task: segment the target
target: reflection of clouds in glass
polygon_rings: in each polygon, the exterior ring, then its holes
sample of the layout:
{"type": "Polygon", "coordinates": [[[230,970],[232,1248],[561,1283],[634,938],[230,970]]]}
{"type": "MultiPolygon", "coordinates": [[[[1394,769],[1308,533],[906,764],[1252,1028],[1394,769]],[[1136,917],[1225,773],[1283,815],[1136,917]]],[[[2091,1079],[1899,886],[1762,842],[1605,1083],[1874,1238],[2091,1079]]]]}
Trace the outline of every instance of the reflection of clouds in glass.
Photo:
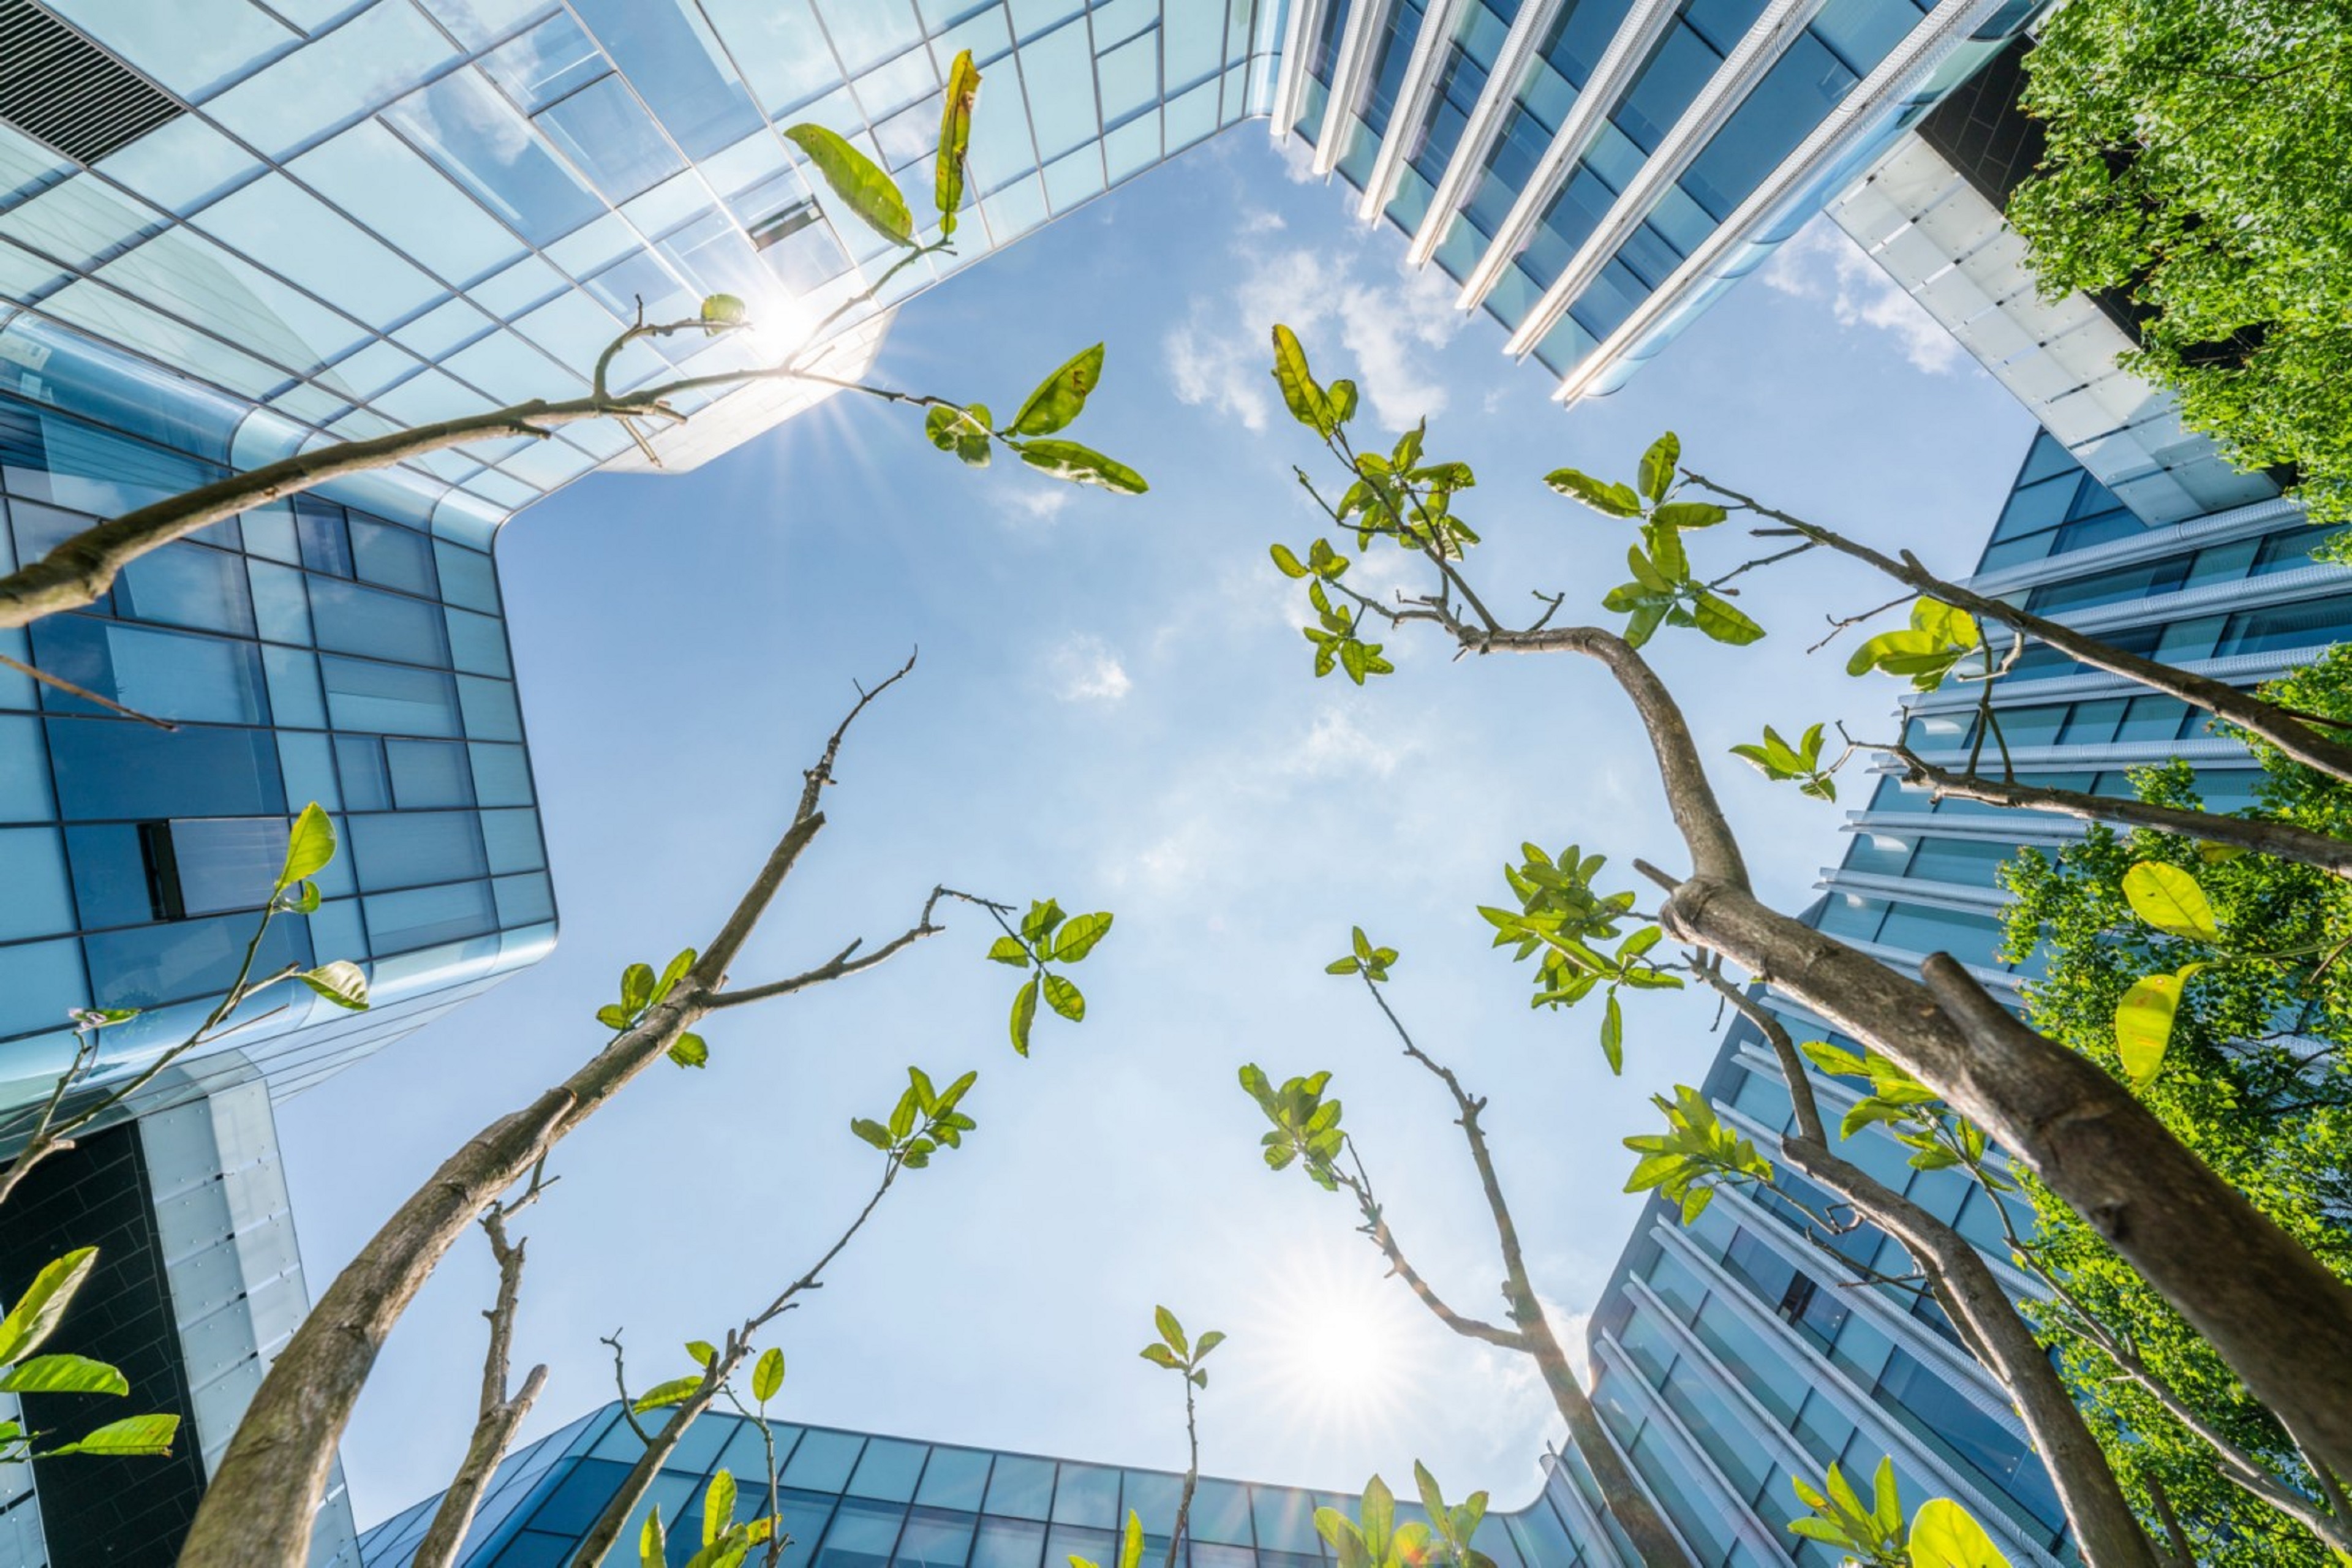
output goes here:
{"type": "Polygon", "coordinates": [[[527,238],[539,245],[551,242],[596,216],[604,208],[538,138],[530,123],[474,71],[460,70],[385,110],[383,118],[410,135],[436,165],[476,195],[527,238]]]}
{"type": "Polygon", "coordinates": [[[562,13],[483,58],[481,68],[529,111],[535,111],[549,102],[604,73],[608,68],[603,54],[568,14],[562,13]]]}

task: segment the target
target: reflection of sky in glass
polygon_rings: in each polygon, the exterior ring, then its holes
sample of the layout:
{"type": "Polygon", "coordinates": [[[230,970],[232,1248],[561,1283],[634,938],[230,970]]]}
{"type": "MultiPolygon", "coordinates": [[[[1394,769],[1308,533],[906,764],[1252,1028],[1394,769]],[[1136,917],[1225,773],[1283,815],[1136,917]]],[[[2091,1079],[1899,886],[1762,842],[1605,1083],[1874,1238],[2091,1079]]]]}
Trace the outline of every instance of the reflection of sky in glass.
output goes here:
{"type": "Polygon", "coordinates": [[[529,242],[544,245],[597,216],[603,206],[534,133],[530,123],[475,73],[460,70],[384,110],[386,120],[404,132],[446,173],[464,185],[529,242]]]}

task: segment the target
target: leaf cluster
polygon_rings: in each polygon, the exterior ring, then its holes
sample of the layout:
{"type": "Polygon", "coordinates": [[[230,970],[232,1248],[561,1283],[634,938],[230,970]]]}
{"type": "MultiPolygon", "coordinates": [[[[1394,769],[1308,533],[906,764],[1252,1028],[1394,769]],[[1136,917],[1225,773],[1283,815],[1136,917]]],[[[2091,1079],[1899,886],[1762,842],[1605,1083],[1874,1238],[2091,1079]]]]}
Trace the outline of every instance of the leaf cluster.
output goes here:
{"type": "Polygon", "coordinates": [[[1936,1498],[1924,1502],[1906,1525],[1892,1459],[1883,1459],[1875,1474],[1872,1498],[1866,1502],[1833,1462],[1829,1468],[1823,1486],[1818,1489],[1800,1478],[1791,1478],[1794,1492],[1811,1512],[1790,1522],[1790,1531],[1846,1552],[1846,1563],[1864,1568],[2008,1568],[2008,1562],[1980,1524],[1952,1499],[1936,1498]]]}
{"type": "Polygon", "coordinates": [[[977,1080],[977,1071],[966,1071],[944,1090],[937,1090],[922,1068],[908,1067],[908,1084],[886,1119],[856,1118],[851,1124],[854,1134],[909,1170],[925,1168],[938,1150],[960,1148],[963,1133],[975,1130],[976,1123],[957,1107],[977,1080]]]}
{"type": "Polygon", "coordinates": [[[1606,987],[1601,1042],[1613,1072],[1622,1072],[1623,1021],[1618,989],[1679,989],[1684,981],[1646,956],[1664,939],[1661,928],[1646,921],[1620,940],[1619,926],[1633,917],[1634,894],[1628,889],[1601,895],[1593,883],[1606,863],[1605,856],[1585,856],[1572,844],[1554,858],[1531,842],[1522,844],[1523,864],[1504,867],[1504,876],[1521,904],[1517,911],[1484,905],[1478,911],[1496,930],[1493,947],[1513,946],[1515,963],[1538,956],[1530,1007],[1571,1007],[1597,988],[1606,987]],[[1596,943],[1616,942],[1613,952],[1602,953],[1596,943]]]}
{"type": "Polygon", "coordinates": [[[1774,1169],[1748,1139],[1724,1125],[1707,1100],[1693,1087],[1677,1085],[1674,1100],[1653,1095],[1653,1101],[1666,1120],[1668,1131],[1664,1133],[1625,1137],[1623,1145],[1642,1155],[1623,1189],[1628,1193],[1656,1190],[1663,1197],[1680,1205],[1682,1225],[1692,1225],[1710,1204],[1717,1185],[1749,1181],[1769,1184],[1774,1169]]]}
{"type": "Polygon", "coordinates": [[[1687,531],[1710,527],[1726,521],[1727,510],[1716,503],[1673,499],[1682,488],[1679,437],[1668,431],[1645,449],[1637,463],[1637,484],[1603,480],[1573,468],[1561,468],[1545,477],[1548,487],[1607,517],[1639,521],[1640,541],[1628,548],[1627,564],[1633,579],[1608,591],[1602,607],[1630,616],[1622,636],[1633,647],[1643,647],[1661,626],[1694,627],[1717,642],[1738,646],[1761,639],[1765,629],[1729,601],[1732,591],[1695,578],[1683,535],[1687,531]]]}
{"type": "Polygon", "coordinates": [[[1824,724],[1817,722],[1807,728],[1793,746],[1768,723],[1763,729],[1761,742],[1732,745],[1731,753],[1743,758],[1774,782],[1799,781],[1801,795],[1828,803],[1836,800],[1835,782],[1821,764],[1824,743],[1824,724]]]}
{"type": "Polygon", "coordinates": [[[1347,1141],[1341,1123],[1341,1102],[1337,1099],[1323,1096],[1332,1074],[1328,1070],[1286,1079],[1276,1089],[1259,1067],[1250,1063],[1239,1069],[1239,1082],[1265,1115],[1274,1129],[1261,1138],[1263,1155],[1270,1169],[1280,1172],[1297,1161],[1310,1177],[1326,1191],[1336,1191],[1341,1181],[1337,1163],[1347,1141]]]}
{"type": "MultiPolygon", "coordinates": [[[[648,964],[635,962],[625,967],[620,982],[618,1001],[598,1008],[596,1021],[619,1034],[639,1026],[654,1007],[665,1002],[695,964],[698,955],[693,948],[681,950],[658,973],[648,964]]],[[[682,1068],[702,1068],[709,1060],[708,1045],[698,1034],[682,1032],[667,1049],[668,1059],[682,1068]]]]}
{"type": "Polygon", "coordinates": [[[1325,973],[1339,976],[1354,976],[1361,973],[1369,982],[1384,983],[1389,979],[1389,968],[1399,961],[1398,950],[1384,946],[1374,946],[1360,926],[1351,927],[1351,952],[1327,965],[1325,973]]]}
{"type": "Polygon", "coordinates": [[[1018,934],[1010,931],[995,940],[987,955],[991,961],[1034,971],[1015,994],[1010,1016],[1010,1035],[1017,1054],[1028,1056],[1033,1027],[1041,998],[1051,1010],[1074,1024],[1084,1020],[1087,1002],[1079,988],[1066,976],[1054,972],[1048,964],[1073,964],[1083,961],[1108,933],[1115,917],[1106,910],[1067,918],[1055,900],[1034,900],[1018,923],[1018,934]]]}
{"type": "Polygon", "coordinates": [[[1874,1049],[1854,1050],[1823,1041],[1811,1041],[1799,1047],[1805,1058],[1826,1075],[1867,1079],[1872,1092],[1858,1099],[1841,1121],[1839,1137],[1848,1140],[1873,1124],[1885,1124],[1897,1142],[1913,1151],[1906,1163],[1915,1169],[1932,1171],[1962,1166],[1994,1193],[2015,1191],[2015,1184],[1989,1163],[1990,1143],[1980,1129],[1950,1110],[1940,1097],[1888,1058],[1874,1049]]]}
{"type": "MultiPolygon", "coordinates": [[[[53,1260],[42,1268],[0,1322],[0,1394],[128,1395],[131,1385],[119,1369],[109,1363],[73,1353],[37,1353],[61,1322],[68,1308],[95,1268],[99,1248],[85,1246],[53,1260]]],[[[130,1416],[104,1424],[75,1441],[36,1449],[44,1434],[30,1430],[22,1419],[0,1420],[0,1465],[78,1454],[122,1457],[168,1456],[180,1419],[169,1414],[130,1416]]]]}
{"type": "Polygon", "coordinates": [[[1848,659],[1847,674],[1860,677],[1874,670],[1909,679],[1914,689],[1924,694],[1938,689],[1964,658],[1984,647],[1981,626],[1973,616],[1929,597],[1914,601],[1909,626],[1873,637],[1863,643],[1848,659]]]}
{"type": "Polygon", "coordinates": [[[1362,1490],[1359,1520],[1351,1521],[1337,1508],[1318,1507],[1314,1517],[1316,1528],[1330,1546],[1340,1568],[1425,1568],[1441,1563],[1449,1568],[1493,1568],[1493,1560],[1471,1544],[1488,1508],[1488,1494],[1482,1489],[1449,1507],[1434,1477],[1417,1460],[1414,1468],[1420,1500],[1428,1521],[1397,1520],[1394,1496],[1381,1476],[1370,1477],[1362,1490]]]}
{"type": "Polygon", "coordinates": [[[1176,1316],[1163,1305],[1155,1308],[1155,1327],[1160,1338],[1143,1347],[1139,1355],[1156,1365],[1180,1373],[1196,1387],[1206,1388],[1207,1375],[1200,1363],[1228,1337],[1221,1331],[1203,1331],[1195,1342],[1189,1339],[1176,1316]]]}

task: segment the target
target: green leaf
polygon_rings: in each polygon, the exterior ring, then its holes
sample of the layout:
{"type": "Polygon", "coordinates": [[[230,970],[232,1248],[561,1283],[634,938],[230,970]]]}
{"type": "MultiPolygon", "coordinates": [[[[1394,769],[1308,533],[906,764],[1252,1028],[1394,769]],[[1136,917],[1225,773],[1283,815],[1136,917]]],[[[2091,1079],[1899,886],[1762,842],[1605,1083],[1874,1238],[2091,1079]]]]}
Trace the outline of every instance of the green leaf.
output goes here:
{"type": "Polygon", "coordinates": [[[1179,1321],[1170,1310],[1163,1306],[1156,1306],[1154,1310],[1155,1327],[1179,1357],[1189,1356],[1189,1342],[1179,1321]]]}
{"type": "Polygon", "coordinates": [[[598,1009],[596,1016],[599,1022],[616,1031],[625,1031],[632,1026],[634,1019],[629,1011],[617,1004],[608,1004],[598,1009]]]}
{"type": "Polygon", "coordinates": [[[0,1325],[0,1365],[19,1362],[31,1353],[52,1331],[95,1265],[98,1248],[87,1246],[66,1254],[43,1268],[0,1325]]]}
{"type": "Polygon", "coordinates": [[[1150,487],[1137,471],[1078,443],[1051,439],[1026,440],[1018,449],[1024,462],[1051,476],[1073,483],[1097,486],[1125,494],[1143,494],[1150,487]]]}
{"type": "Polygon", "coordinates": [[[1327,391],[1335,426],[1343,426],[1352,419],[1358,408],[1359,397],[1357,384],[1351,380],[1342,378],[1334,382],[1327,391]]]}
{"type": "Polygon", "coordinates": [[[1017,1053],[1024,1058],[1028,1055],[1030,1037],[1038,1002],[1039,984],[1036,977],[1033,976],[1020,988],[1013,1004],[1010,1019],[1010,1034],[1017,1053]]]}
{"type": "Polygon", "coordinates": [[[273,895],[313,876],[332,860],[336,847],[335,828],[326,811],[314,801],[304,807],[290,829],[285,859],[273,895]]]}
{"type": "Polygon", "coordinates": [[[649,1514],[640,1534],[639,1547],[641,1568],[667,1568],[667,1553],[665,1534],[657,1503],[649,1514]]]}
{"type": "Polygon", "coordinates": [[[1912,1568],[2010,1568],[2008,1559],[1997,1549],[1986,1531],[1953,1500],[1937,1497],[1922,1504],[1914,1517],[1908,1536],[1912,1568]]]}
{"type": "Polygon", "coordinates": [[[1885,1538],[1892,1539],[1900,1533],[1903,1524],[1898,1485],[1891,1457],[1883,1458],[1874,1476],[1874,1505],[1871,1517],[1885,1538]]]}
{"type": "Polygon", "coordinates": [[[717,1355],[716,1348],[709,1342],[697,1340],[685,1342],[685,1349],[689,1356],[698,1365],[707,1369],[717,1355]]]}
{"type": "Polygon", "coordinates": [[[1674,481],[1680,456],[1679,437],[1672,431],[1660,437],[1642,456],[1638,468],[1638,482],[1642,493],[1653,502],[1661,500],[1674,481]]]}
{"type": "Polygon", "coordinates": [[[1833,1076],[1864,1076],[1866,1072],[1866,1058],[1860,1054],[1822,1041],[1813,1041],[1800,1045],[1800,1051],[1817,1067],[1833,1076]]]}
{"type": "Polygon", "coordinates": [[[297,884],[296,893],[290,907],[296,912],[306,914],[315,913],[321,905],[321,896],[315,882],[306,880],[297,884]]]}
{"type": "Polygon", "coordinates": [[[1622,1012],[1618,999],[1613,990],[1606,997],[1606,1007],[1601,1032],[1601,1043],[1614,1075],[1622,1075],[1622,1012]]]}
{"type": "Polygon", "coordinates": [[[668,1380],[654,1386],[633,1402],[632,1409],[638,1414],[681,1404],[700,1387],[702,1380],[698,1375],[668,1380]]]}
{"type": "Polygon", "coordinates": [[[1270,546],[1270,555],[1276,566],[1287,577],[1294,579],[1305,578],[1310,574],[1307,567],[1300,563],[1296,554],[1286,546],[1278,542],[1270,546]]]}
{"type": "Polygon", "coordinates": [[[296,978],[314,992],[346,1010],[365,1011],[369,1007],[367,977],[357,964],[346,960],[335,960],[313,969],[298,973],[296,978]]]}
{"type": "Polygon", "coordinates": [[[1702,591],[1697,595],[1693,611],[1699,629],[1717,641],[1738,646],[1752,643],[1766,635],[1763,627],[1727,600],[1712,594],[1702,591]]]}
{"type": "Polygon", "coordinates": [[[725,293],[715,293],[703,298],[699,307],[699,319],[708,327],[719,328],[739,326],[745,321],[748,313],[746,304],[740,297],[725,293]]]}
{"type": "Polygon", "coordinates": [[[878,1150],[887,1151],[895,1142],[887,1129],[878,1122],[867,1118],[856,1118],[851,1123],[853,1133],[878,1150]]]}
{"type": "Polygon", "coordinates": [[[1078,987],[1063,976],[1048,973],[1044,977],[1044,996],[1047,1004],[1056,1014],[1072,1022],[1081,1022],[1085,1015],[1085,1000],[1078,987]]]}
{"type": "Polygon", "coordinates": [[[988,959],[1017,967],[1027,967],[1033,961],[1030,952],[1020,940],[1009,935],[1000,935],[992,943],[986,955],[988,959]]]}
{"type": "Polygon", "coordinates": [[[2218,941],[2221,933],[2211,905],[2196,878],[2186,870],[2161,862],[2143,861],[2131,866],[2122,879],[2122,890],[2132,910],[2147,924],[2168,934],[2210,942],[2218,941]]]}
{"type": "Polygon", "coordinates": [[[698,1068],[706,1066],[709,1058],[707,1044],[698,1035],[689,1032],[680,1035],[670,1046],[666,1053],[669,1060],[682,1068],[698,1068]]]}
{"type": "Polygon", "coordinates": [[[656,982],[651,999],[656,1002],[666,999],[677,984],[692,968],[698,957],[696,950],[688,947],[674,956],[656,982]]]}
{"type": "Polygon", "coordinates": [[[1022,437],[1049,436],[1069,425],[1083,411],[1089,395],[1099,384],[1106,347],[1099,342],[1073,357],[1037,386],[1017,413],[1012,430],[1022,437]]]}
{"type": "Polygon", "coordinates": [[[966,407],[946,405],[932,405],[924,416],[927,437],[940,450],[951,452],[969,467],[988,468],[992,453],[991,428],[992,415],[985,404],[975,403],[966,407]]]}
{"type": "Polygon", "coordinates": [[[1627,645],[1637,649],[1644,646],[1665,617],[1669,607],[1665,602],[1644,602],[1634,608],[1622,635],[1627,645]]]}
{"type": "Polygon", "coordinates": [[[1727,515],[1726,509],[1713,503],[1677,501],[1657,506],[1650,516],[1653,523],[1663,528],[1677,530],[1712,526],[1724,521],[1727,515]]]}
{"type": "Polygon", "coordinates": [[[1328,437],[1338,427],[1337,413],[1328,395],[1313,377],[1302,345],[1290,327],[1276,322],[1271,329],[1275,358],[1272,373],[1280,388],[1286,406],[1296,420],[1316,431],[1318,436],[1328,437]]]}
{"type": "Polygon", "coordinates": [[[2134,983],[2118,1004],[2115,1016],[2117,1050],[2127,1079],[2135,1087],[2145,1088],[2160,1073],[2187,982],[2205,966],[2193,963],[2177,973],[2147,976],[2134,983]]]}
{"type": "Polygon", "coordinates": [[[115,1366],[74,1353],[31,1356],[0,1373],[0,1392],[98,1394],[126,1395],[130,1391],[128,1381],[115,1366]]]}
{"type": "Polygon", "coordinates": [[[644,963],[632,963],[625,967],[621,984],[621,1003],[634,1014],[641,1011],[650,1004],[656,976],[650,966],[644,963]]]}
{"type": "Polygon", "coordinates": [[[1423,1508],[1433,1521],[1443,1521],[1448,1520],[1448,1510],[1440,1488],[1433,1476],[1420,1460],[1416,1459],[1413,1467],[1418,1495],[1423,1508]]]}
{"type": "Polygon", "coordinates": [[[76,1453],[131,1457],[151,1457],[169,1455],[181,1418],[174,1415],[147,1415],[125,1418],[100,1426],[79,1440],[47,1451],[46,1458],[76,1453]]]}
{"type": "Polygon", "coordinates": [[[1196,1363],[1204,1358],[1226,1339],[1226,1334],[1221,1331],[1208,1331],[1200,1336],[1193,1349],[1193,1359],[1196,1363]]]}
{"type": "Polygon", "coordinates": [[[914,246],[912,216],[898,186],[889,175],[834,131],[812,122],[792,126],[783,132],[810,160],[835,195],[865,224],[897,245],[914,246]]]}
{"type": "Polygon", "coordinates": [[[1155,1342],[1145,1346],[1139,1352],[1140,1356],[1157,1365],[1171,1370],[1182,1370],[1182,1363],[1177,1355],[1168,1345],[1155,1342]]]}
{"type": "Polygon", "coordinates": [[[785,1377],[785,1359],[780,1348],[771,1347],[762,1352],[754,1365],[751,1386],[755,1400],[763,1404],[773,1397],[781,1388],[785,1377]]]}
{"type": "Polygon", "coordinates": [[[1604,482],[1576,469],[1563,468],[1547,475],[1544,482],[1555,491],[1577,500],[1592,509],[1615,517],[1636,517],[1641,513],[1641,498],[1631,488],[1619,483],[1604,482]]]}
{"type": "Polygon", "coordinates": [[[940,215],[940,237],[944,241],[954,234],[965,190],[965,174],[973,110],[982,77],[974,65],[971,50],[960,51],[951,64],[944,92],[935,169],[935,202],[940,215]]]}
{"type": "Polygon", "coordinates": [[[708,1546],[717,1542],[732,1525],[737,1499],[737,1486],[730,1473],[722,1468],[712,1478],[704,1499],[702,1531],[704,1544],[708,1546]]]}
{"type": "Polygon", "coordinates": [[[1108,932],[1115,916],[1106,910],[1071,917],[1056,934],[1053,953],[1053,961],[1066,963],[1078,962],[1086,958],[1108,932]]]}
{"type": "Polygon", "coordinates": [[[1138,1511],[1130,1510],[1123,1534],[1118,1560],[1119,1568],[1139,1568],[1144,1548],[1145,1540],[1138,1511]]]}

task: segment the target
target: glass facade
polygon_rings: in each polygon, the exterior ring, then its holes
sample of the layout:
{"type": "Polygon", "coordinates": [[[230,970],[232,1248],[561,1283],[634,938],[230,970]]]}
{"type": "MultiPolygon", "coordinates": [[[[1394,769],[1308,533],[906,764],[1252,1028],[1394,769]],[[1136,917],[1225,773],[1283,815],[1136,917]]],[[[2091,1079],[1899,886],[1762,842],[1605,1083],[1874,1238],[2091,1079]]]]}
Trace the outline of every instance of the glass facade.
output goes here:
{"type": "MultiPolygon", "coordinates": [[[[1147,1533],[1146,1561],[1164,1559],[1181,1494],[1181,1476],[771,1422],[779,1494],[769,1499],[768,1439],[750,1418],[710,1413],[691,1426],[630,1519],[623,1539],[631,1543],[656,1506],[666,1522],[698,1520],[704,1493],[717,1469],[728,1469],[739,1489],[738,1519],[777,1511],[793,1543],[782,1561],[789,1568],[1061,1568],[1072,1552],[1099,1563],[1116,1562],[1118,1532],[1132,1510],[1147,1533]]],[[[509,1457],[496,1475],[457,1561],[465,1568],[551,1568],[565,1562],[644,1447],[614,1404],[509,1457]]],[[[1355,1517],[1359,1498],[1203,1477],[1198,1486],[1178,1563],[1191,1568],[1327,1568],[1332,1557],[1312,1523],[1317,1507],[1334,1506],[1355,1517]]],[[[1475,1542],[1502,1568],[1585,1568],[1615,1559],[1592,1553],[1591,1515],[1562,1467],[1549,1460],[1544,1490],[1517,1512],[1488,1514],[1475,1542]]],[[[406,1568],[440,1500],[425,1500],[363,1533],[359,1556],[369,1568],[406,1568]]],[[[669,1562],[677,1568],[698,1550],[695,1530],[672,1530],[669,1562]]],[[[1427,1521],[1417,1503],[1399,1501],[1398,1519],[1427,1521]]]]}
{"type": "MultiPolygon", "coordinates": [[[[1646,1213],[1592,1319],[1598,1402],[1613,1434],[1710,1564],[1835,1561],[1787,1533],[1792,1472],[1814,1479],[1832,1460],[1856,1474],[1891,1455],[1907,1496],[1952,1495],[1971,1507],[2017,1563],[2071,1563],[2074,1555],[2053,1490],[2000,1389],[1968,1357],[1933,1301],[1893,1287],[1857,1285],[1806,1237],[1796,1212],[1774,1196],[1726,1193],[1686,1231],[1664,1205],[1646,1213]]],[[[1972,585],[2239,684],[2253,683],[2352,636],[2352,574],[2308,557],[2324,531],[2270,503],[2155,530],[2141,524],[2046,434],[2037,434],[2019,471],[1972,585]]],[[[1937,950],[1952,953],[2005,998],[2040,973],[2041,955],[2000,951],[1999,867],[2024,843],[2055,848],[2082,831],[2070,820],[1954,800],[1937,803],[1886,776],[1849,820],[1850,845],[1809,922],[1902,965],[1937,950]]],[[[2193,763],[2208,806],[2223,811],[2252,804],[2256,773],[2242,746],[2210,733],[2205,715],[2030,645],[2014,673],[1994,689],[2001,729],[2025,782],[2117,795],[2131,794],[2130,768],[2175,757],[2193,763]]],[[[2012,1290],[2030,1288],[2010,1267],[1995,1200],[1953,1172],[1917,1172],[1884,1128],[1873,1126],[1841,1145],[1843,1152],[1976,1241],[2012,1290]]],[[[1767,1043],[1743,1019],[1730,1027],[1704,1088],[1726,1121],[1769,1150],[1793,1121],[1790,1095],[1767,1043]]],[[[1906,700],[1906,738],[1932,762],[1964,764],[1979,722],[1973,689],[1906,700]]],[[[1900,1246],[1866,1226],[1836,1240],[1846,1261],[1890,1276],[1911,1271],[1900,1246]]],[[[1769,992],[1768,1002],[1797,1038],[1850,1042],[1769,992]]],[[[1814,1080],[1825,1115],[1840,1116],[1854,1097],[1843,1083],[1814,1080]]],[[[1780,1178],[1817,1212],[1829,1201],[1784,1169],[1780,1178]]]]}

